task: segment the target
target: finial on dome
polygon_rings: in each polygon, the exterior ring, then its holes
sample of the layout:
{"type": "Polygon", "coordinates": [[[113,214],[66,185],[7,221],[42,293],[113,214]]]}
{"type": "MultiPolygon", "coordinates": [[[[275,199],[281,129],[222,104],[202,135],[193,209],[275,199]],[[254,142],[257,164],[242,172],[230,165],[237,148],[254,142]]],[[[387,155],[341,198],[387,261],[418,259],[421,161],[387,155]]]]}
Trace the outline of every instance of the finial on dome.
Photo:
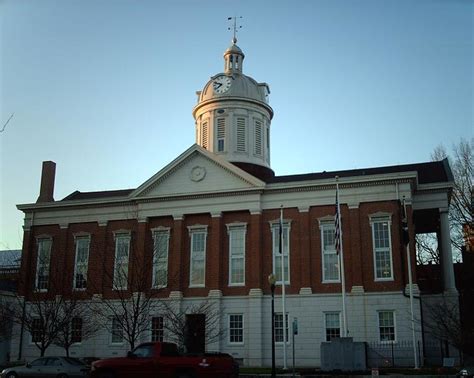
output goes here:
{"type": "Polygon", "coordinates": [[[242,26],[237,26],[237,18],[242,19],[242,16],[236,16],[232,17],[228,17],[228,21],[233,21],[233,25],[228,27],[228,30],[231,30],[231,26],[233,30],[233,34],[232,43],[235,45],[237,41],[236,35],[238,30],[242,28],[242,26]]]}

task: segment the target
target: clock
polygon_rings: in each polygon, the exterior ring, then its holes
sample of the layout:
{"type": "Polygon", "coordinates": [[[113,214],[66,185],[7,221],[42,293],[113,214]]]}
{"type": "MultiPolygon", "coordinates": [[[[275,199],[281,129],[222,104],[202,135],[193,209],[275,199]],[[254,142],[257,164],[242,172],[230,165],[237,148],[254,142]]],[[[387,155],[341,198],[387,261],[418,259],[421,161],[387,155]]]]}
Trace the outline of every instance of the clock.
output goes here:
{"type": "Polygon", "coordinates": [[[215,93],[220,94],[222,94],[228,91],[232,83],[232,81],[231,77],[223,75],[221,75],[214,79],[212,83],[213,87],[215,93]]]}

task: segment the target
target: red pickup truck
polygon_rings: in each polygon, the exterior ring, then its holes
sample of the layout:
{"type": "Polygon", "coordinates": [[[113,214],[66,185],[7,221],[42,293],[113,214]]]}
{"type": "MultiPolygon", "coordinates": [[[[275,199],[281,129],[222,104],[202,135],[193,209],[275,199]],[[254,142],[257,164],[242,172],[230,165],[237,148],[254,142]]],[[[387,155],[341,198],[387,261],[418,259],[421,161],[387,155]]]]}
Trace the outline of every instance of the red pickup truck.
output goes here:
{"type": "Polygon", "coordinates": [[[179,353],[176,345],[172,343],[160,342],[150,342],[141,344],[132,351],[127,353],[127,357],[114,358],[99,360],[92,363],[90,377],[93,378],[126,378],[131,377],[152,378],[205,378],[209,377],[222,378],[237,378],[239,369],[238,365],[231,355],[222,353],[184,354],[179,353]]]}

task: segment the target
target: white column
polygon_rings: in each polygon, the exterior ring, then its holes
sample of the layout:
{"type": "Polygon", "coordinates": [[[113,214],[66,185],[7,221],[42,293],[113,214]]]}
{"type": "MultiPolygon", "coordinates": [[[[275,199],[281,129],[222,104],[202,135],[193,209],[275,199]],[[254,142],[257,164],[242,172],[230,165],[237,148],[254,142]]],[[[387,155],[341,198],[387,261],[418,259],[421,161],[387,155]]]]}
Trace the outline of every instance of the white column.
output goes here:
{"type": "Polygon", "coordinates": [[[441,241],[440,245],[442,272],[443,270],[443,277],[444,291],[446,292],[457,293],[455,282],[454,270],[453,263],[451,245],[450,231],[448,215],[448,208],[439,208],[440,216],[440,227],[441,241]]]}

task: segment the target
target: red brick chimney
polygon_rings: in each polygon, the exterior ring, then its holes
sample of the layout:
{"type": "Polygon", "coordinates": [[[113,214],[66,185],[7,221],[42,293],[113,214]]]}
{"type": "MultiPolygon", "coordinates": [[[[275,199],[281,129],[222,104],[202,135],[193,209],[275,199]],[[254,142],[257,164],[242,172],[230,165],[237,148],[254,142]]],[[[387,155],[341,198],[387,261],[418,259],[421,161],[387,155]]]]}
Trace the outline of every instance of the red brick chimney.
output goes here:
{"type": "Polygon", "coordinates": [[[44,161],[42,167],[42,174],[41,179],[40,194],[36,202],[53,202],[54,200],[53,196],[54,192],[55,172],[56,167],[56,163],[52,161],[44,161]]]}

